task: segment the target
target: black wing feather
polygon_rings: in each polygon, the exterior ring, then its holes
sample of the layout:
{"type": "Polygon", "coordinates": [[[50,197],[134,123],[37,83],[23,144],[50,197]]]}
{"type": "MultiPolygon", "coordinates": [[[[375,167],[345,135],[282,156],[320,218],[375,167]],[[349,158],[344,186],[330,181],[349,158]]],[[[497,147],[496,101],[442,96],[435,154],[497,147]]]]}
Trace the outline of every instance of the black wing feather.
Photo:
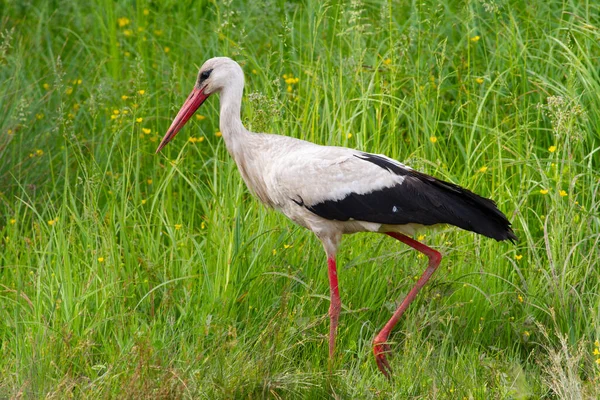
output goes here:
{"type": "Polygon", "coordinates": [[[312,212],[324,218],[331,220],[346,221],[351,219],[384,224],[399,225],[412,223],[424,225],[449,224],[493,238],[499,241],[504,240],[514,241],[517,239],[506,216],[497,208],[495,202],[456,185],[401,166],[383,157],[363,152],[358,158],[377,165],[405,178],[401,184],[364,194],[350,193],[342,199],[335,201],[325,201],[305,207],[312,212]]]}

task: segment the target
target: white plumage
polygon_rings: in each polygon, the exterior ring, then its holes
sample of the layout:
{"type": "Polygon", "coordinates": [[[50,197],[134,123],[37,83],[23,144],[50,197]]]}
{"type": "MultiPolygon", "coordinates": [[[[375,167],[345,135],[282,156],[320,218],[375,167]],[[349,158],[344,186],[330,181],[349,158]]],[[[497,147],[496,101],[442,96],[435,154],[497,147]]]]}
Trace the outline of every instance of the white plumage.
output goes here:
{"type": "MultiPolygon", "coordinates": [[[[404,178],[357,157],[363,153],[348,148],[316,145],[302,140],[276,135],[245,133],[245,155],[239,163],[241,174],[249,189],[265,203],[280,211],[297,223],[314,231],[318,231],[329,225],[332,221],[320,217],[315,221],[315,214],[297,205],[297,201],[310,206],[328,200],[341,200],[350,193],[365,194],[402,183],[404,178]]],[[[358,230],[346,229],[341,233],[352,233],[358,230]]],[[[369,225],[368,231],[378,230],[369,225]]],[[[401,163],[396,164],[405,168],[401,163]]]]}
{"type": "Polygon", "coordinates": [[[335,258],[342,235],[361,231],[385,233],[407,244],[428,256],[429,266],[390,320],[374,340],[374,351],[378,367],[388,377],[391,369],[385,355],[388,350],[387,340],[394,325],[439,264],[441,256],[438,252],[408,237],[423,225],[450,224],[499,240],[517,240],[508,221],[491,200],[486,199],[456,185],[420,173],[388,157],[341,147],[323,146],[297,139],[278,135],[253,133],[246,130],[242,124],[240,116],[244,79],[243,71],[235,61],[225,57],[218,57],[207,60],[200,69],[196,85],[174,120],[158,148],[157,153],[174,137],[200,105],[213,93],[220,93],[220,128],[228,150],[234,159],[247,186],[263,203],[281,212],[294,222],[314,232],[322,242],[327,255],[331,293],[329,353],[333,357],[336,331],[341,307],[339,296],[335,258]]]}

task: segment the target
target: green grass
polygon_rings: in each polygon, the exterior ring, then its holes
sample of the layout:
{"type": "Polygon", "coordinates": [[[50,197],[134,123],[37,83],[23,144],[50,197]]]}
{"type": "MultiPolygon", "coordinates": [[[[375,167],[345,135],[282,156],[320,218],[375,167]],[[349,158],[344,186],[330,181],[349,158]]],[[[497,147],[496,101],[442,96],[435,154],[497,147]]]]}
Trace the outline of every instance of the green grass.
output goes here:
{"type": "Polygon", "coordinates": [[[419,398],[478,399],[597,398],[600,373],[594,342],[600,339],[600,217],[600,76],[600,5],[590,1],[432,1],[300,2],[98,1],[5,1],[0,9],[0,379],[0,397],[53,398],[419,398]],[[394,379],[388,382],[376,371],[370,342],[426,265],[413,250],[381,235],[346,236],[339,255],[342,313],[334,363],[327,362],[328,286],[324,254],[318,239],[252,199],[217,133],[218,99],[210,99],[199,112],[207,118],[194,120],[159,156],[153,151],[193,84],[197,70],[205,58],[227,54],[242,64],[247,78],[243,115],[247,128],[390,155],[421,170],[493,198],[513,223],[519,244],[500,243],[452,228],[424,232],[424,241],[445,255],[440,269],[411,306],[392,336],[394,379]],[[288,90],[283,74],[300,78],[288,90]]]}

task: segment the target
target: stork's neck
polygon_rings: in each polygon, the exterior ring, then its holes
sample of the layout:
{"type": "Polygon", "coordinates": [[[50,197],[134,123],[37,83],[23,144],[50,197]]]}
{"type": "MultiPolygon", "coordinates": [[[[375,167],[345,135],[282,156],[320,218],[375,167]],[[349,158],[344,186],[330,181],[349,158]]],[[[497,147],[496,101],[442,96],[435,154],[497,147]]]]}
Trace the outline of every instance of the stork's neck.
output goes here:
{"type": "Polygon", "coordinates": [[[241,175],[251,192],[255,194],[265,203],[271,205],[275,204],[270,199],[265,189],[261,174],[256,172],[256,163],[251,161],[257,157],[252,157],[252,152],[256,150],[252,145],[252,138],[257,136],[251,134],[243,125],[241,121],[241,104],[243,89],[243,79],[238,85],[234,85],[222,90],[220,97],[220,129],[228,151],[236,163],[241,175]]]}
{"type": "Polygon", "coordinates": [[[241,105],[243,89],[243,83],[239,85],[231,85],[221,91],[220,98],[220,129],[227,148],[232,157],[238,162],[244,148],[243,142],[249,134],[243,125],[241,119],[241,105]]]}

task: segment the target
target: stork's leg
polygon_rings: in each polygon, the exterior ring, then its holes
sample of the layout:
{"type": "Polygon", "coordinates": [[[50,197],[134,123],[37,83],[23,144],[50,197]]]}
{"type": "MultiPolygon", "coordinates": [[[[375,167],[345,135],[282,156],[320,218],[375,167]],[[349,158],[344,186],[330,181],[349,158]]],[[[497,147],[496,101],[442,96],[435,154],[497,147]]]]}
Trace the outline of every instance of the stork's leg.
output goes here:
{"type": "Polygon", "coordinates": [[[386,358],[385,353],[389,351],[389,345],[386,343],[390,333],[407,308],[414,299],[419,291],[426,283],[437,268],[442,258],[440,253],[417,241],[400,233],[392,232],[386,232],[386,234],[408,245],[427,256],[429,260],[428,266],[422,275],[395,312],[391,318],[375,338],[373,350],[378,367],[386,377],[390,377],[391,368],[386,358]]]}
{"type": "Polygon", "coordinates": [[[329,354],[331,360],[333,358],[335,347],[335,340],[341,307],[341,302],[339,294],[337,272],[335,257],[328,256],[328,272],[330,287],[330,306],[329,310],[330,322],[329,349],[329,354]]]}

